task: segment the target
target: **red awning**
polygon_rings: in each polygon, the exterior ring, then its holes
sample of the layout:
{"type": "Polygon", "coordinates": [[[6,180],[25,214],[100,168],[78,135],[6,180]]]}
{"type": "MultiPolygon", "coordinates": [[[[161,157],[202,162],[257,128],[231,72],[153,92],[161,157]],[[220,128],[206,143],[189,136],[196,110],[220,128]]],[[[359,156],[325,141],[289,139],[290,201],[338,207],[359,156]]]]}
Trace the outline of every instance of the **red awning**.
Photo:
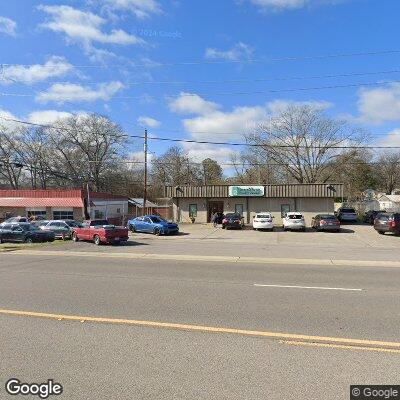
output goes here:
{"type": "Polygon", "coordinates": [[[0,198],[0,207],[48,207],[83,208],[83,202],[82,198],[76,198],[0,198]]]}

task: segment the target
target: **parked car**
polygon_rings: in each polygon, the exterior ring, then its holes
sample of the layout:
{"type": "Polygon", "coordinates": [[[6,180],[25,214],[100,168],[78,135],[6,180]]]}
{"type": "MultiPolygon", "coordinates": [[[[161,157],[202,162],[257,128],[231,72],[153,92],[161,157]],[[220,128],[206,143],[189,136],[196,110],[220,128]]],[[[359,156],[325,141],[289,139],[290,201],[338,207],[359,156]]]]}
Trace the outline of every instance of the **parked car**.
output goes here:
{"type": "Polygon", "coordinates": [[[311,227],[317,230],[318,231],[322,230],[327,231],[332,231],[339,232],[340,230],[340,222],[336,216],[331,214],[318,214],[312,218],[311,227]]]}
{"type": "Polygon", "coordinates": [[[381,213],[386,213],[386,211],[384,210],[378,210],[380,211],[372,210],[368,210],[364,215],[363,221],[372,225],[374,224],[374,221],[377,216],[381,213]]]}
{"type": "Polygon", "coordinates": [[[43,223],[40,222],[38,225],[39,228],[45,231],[50,231],[54,233],[56,238],[60,238],[63,240],[70,239],[72,238],[73,228],[79,227],[78,223],[73,220],[53,220],[49,221],[43,221],[43,223]]]}
{"type": "Polygon", "coordinates": [[[232,228],[239,229],[243,229],[244,225],[244,219],[240,214],[234,213],[227,213],[222,221],[222,229],[227,229],[232,228]]]}
{"type": "Polygon", "coordinates": [[[13,223],[5,223],[1,225],[0,230],[0,243],[7,242],[20,242],[24,243],[45,242],[53,242],[55,238],[54,232],[46,232],[26,222],[22,223],[13,223]]]}
{"type": "Polygon", "coordinates": [[[266,230],[273,231],[274,229],[274,224],[273,219],[274,217],[268,212],[261,212],[256,214],[253,218],[253,229],[258,230],[266,230]]]}
{"type": "Polygon", "coordinates": [[[287,212],[285,216],[282,221],[283,223],[283,227],[284,231],[291,230],[298,230],[305,231],[306,229],[304,215],[299,212],[287,212]]]}
{"type": "Polygon", "coordinates": [[[31,224],[32,225],[37,227],[40,228],[45,225],[50,221],[48,220],[40,220],[36,221],[32,221],[30,222],[31,224]]]}
{"type": "Polygon", "coordinates": [[[16,217],[11,217],[5,220],[4,223],[17,223],[22,222],[26,223],[30,221],[29,220],[27,217],[18,216],[16,217]]]}
{"type": "Polygon", "coordinates": [[[335,214],[341,223],[342,222],[357,222],[358,217],[357,214],[357,213],[354,208],[344,207],[342,207],[338,209],[338,210],[335,214]]]}
{"type": "Polygon", "coordinates": [[[168,221],[156,215],[147,215],[142,217],[138,217],[128,221],[128,228],[133,232],[140,232],[151,233],[157,235],[179,234],[179,228],[178,224],[168,221]]]}
{"type": "Polygon", "coordinates": [[[400,213],[381,213],[374,219],[374,228],[378,233],[383,235],[387,232],[391,232],[396,235],[400,235],[400,213]]]}
{"type": "Polygon", "coordinates": [[[128,240],[128,229],[123,227],[116,227],[108,222],[107,220],[87,220],[80,224],[79,223],[77,227],[73,227],[72,238],[73,241],[76,242],[80,240],[93,241],[96,245],[105,244],[118,244],[124,242],[128,240]]]}

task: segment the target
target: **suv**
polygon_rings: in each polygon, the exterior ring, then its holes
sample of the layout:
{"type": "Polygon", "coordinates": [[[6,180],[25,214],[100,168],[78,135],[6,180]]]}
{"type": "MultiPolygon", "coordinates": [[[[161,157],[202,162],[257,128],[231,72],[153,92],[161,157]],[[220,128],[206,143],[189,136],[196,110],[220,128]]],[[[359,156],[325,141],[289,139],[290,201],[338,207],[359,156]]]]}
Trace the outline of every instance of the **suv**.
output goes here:
{"type": "Polygon", "coordinates": [[[340,222],[357,222],[357,213],[354,208],[346,207],[340,207],[336,213],[335,213],[338,218],[340,222]]]}
{"type": "Polygon", "coordinates": [[[291,230],[297,230],[306,231],[305,220],[303,214],[302,214],[298,212],[287,212],[285,216],[282,221],[283,223],[283,227],[284,231],[291,230]]]}
{"type": "Polygon", "coordinates": [[[387,232],[393,232],[396,236],[400,234],[400,213],[380,213],[375,219],[374,224],[374,228],[378,233],[383,235],[387,232]]]}

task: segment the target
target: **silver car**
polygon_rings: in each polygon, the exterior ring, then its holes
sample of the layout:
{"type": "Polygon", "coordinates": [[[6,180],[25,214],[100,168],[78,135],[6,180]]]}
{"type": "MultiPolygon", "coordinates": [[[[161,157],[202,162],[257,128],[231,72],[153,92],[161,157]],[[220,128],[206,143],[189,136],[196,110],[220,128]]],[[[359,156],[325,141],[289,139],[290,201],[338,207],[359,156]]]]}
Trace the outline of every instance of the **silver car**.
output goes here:
{"type": "Polygon", "coordinates": [[[61,238],[62,240],[71,239],[72,237],[72,228],[77,227],[78,225],[76,221],[70,220],[50,220],[52,221],[47,221],[47,224],[42,225],[41,224],[40,229],[47,231],[50,231],[54,233],[56,238],[61,238]]]}

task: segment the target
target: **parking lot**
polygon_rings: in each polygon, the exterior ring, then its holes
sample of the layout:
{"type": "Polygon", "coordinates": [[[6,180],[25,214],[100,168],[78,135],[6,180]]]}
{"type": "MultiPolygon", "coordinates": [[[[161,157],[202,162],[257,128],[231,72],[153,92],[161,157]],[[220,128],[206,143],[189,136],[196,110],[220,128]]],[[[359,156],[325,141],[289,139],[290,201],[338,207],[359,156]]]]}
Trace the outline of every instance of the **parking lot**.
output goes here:
{"type": "MultiPolygon", "coordinates": [[[[219,227],[215,228],[210,224],[180,224],[180,234],[170,236],[157,236],[146,233],[130,233],[130,239],[127,243],[116,246],[105,245],[97,246],[90,242],[55,241],[51,244],[40,244],[27,246],[31,249],[44,250],[113,253],[141,254],[210,256],[223,256],[269,258],[311,259],[324,260],[328,259],[345,260],[371,260],[382,261],[386,260],[397,261],[400,255],[400,238],[392,234],[380,235],[370,225],[362,224],[343,224],[340,233],[324,232],[317,232],[309,227],[305,232],[284,232],[282,228],[277,227],[274,232],[256,231],[247,226],[245,230],[224,230],[219,227]]],[[[17,245],[9,243],[0,245],[0,249],[18,249],[27,245],[17,245]]]]}

